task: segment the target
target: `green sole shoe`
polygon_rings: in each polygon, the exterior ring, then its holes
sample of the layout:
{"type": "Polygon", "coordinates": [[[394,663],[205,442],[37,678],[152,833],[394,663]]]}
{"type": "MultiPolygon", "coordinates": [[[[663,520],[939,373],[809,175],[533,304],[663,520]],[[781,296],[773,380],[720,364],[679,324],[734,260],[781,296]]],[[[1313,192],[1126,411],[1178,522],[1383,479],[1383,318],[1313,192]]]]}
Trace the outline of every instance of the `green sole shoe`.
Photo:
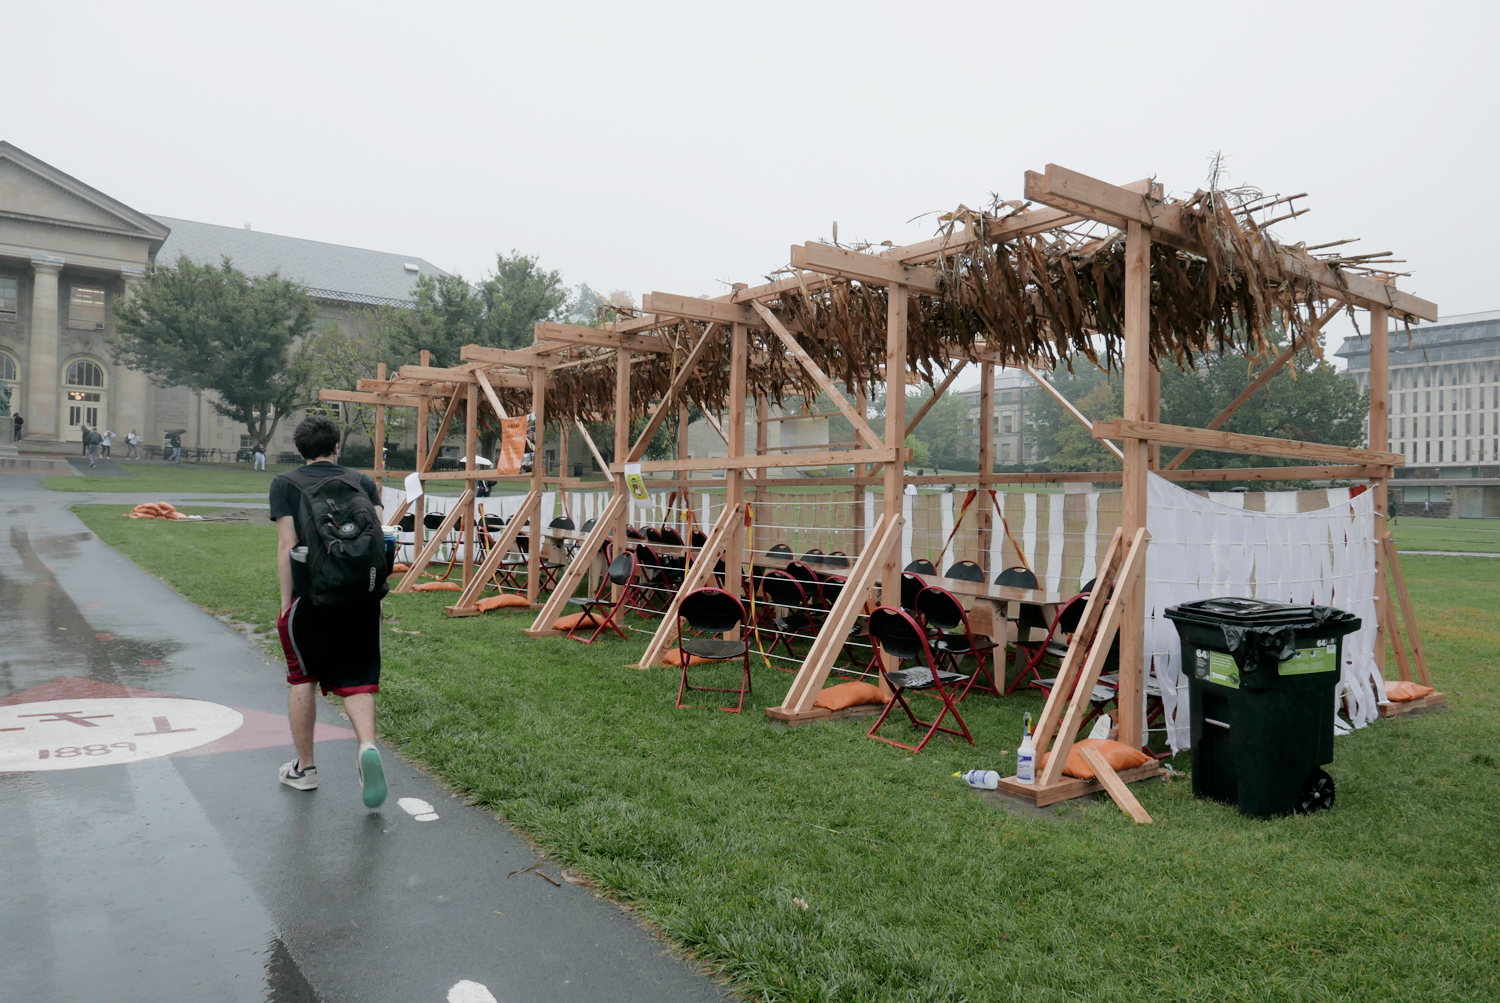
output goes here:
{"type": "Polygon", "coordinates": [[[378,808],[386,799],[388,791],[381,757],[377,748],[372,746],[361,749],[357,760],[362,787],[363,804],[368,808],[378,808]]]}

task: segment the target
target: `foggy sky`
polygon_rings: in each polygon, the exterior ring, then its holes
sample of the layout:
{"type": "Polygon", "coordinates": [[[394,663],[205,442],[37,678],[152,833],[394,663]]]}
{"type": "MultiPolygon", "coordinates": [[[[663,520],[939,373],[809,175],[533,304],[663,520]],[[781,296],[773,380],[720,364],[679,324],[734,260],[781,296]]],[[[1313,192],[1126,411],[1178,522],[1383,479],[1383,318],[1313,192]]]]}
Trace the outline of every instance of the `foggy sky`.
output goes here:
{"type": "Polygon", "coordinates": [[[719,295],[731,281],[756,282],[787,261],[789,244],[829,237],[903,243],[931,236],[938,212],[1022,195],[1022,171],[1054,162],[1119,184],[1153,175],[1173,194],[1203,185],[1213,151],[1226,154],[1230,181],[1286,194],[1307,191],[1312,212],[1276,230],[1284,240],[1362,237],[1358,252],[1393,250],[1415,274],[1400,287],[1438,302],[1444,315],[1500,308],[1490,271],[1497,227],[1495,5],[1478,3],[798,4],[192,4],[27,4],[7,8],[10,98],[0,118],[0,137],[141,211],[415,255],[477,280],[499,252],[517,249],[596,289],[719,295]]]}

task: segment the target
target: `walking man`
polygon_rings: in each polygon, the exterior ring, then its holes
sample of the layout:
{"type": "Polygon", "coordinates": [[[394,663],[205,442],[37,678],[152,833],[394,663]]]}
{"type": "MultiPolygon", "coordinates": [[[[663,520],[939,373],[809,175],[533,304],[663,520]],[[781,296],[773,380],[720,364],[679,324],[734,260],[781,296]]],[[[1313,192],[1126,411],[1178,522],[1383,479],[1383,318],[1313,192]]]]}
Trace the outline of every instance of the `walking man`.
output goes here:
{"type": "Polygon", "coordinates": [[[182,448],[180,434],[174,432],[169,434],[168,441],[172,451],[171,463],[180,463],[182,448]]]}
{"type": "Polygon", "coordinates": [[[133,428],[126,436],[127,454],[127,459],[138,459],[138,446],[141,440],[139,436],[133,428]]]}
{"type": "Polygon", "coordinates": [[[24,419],[20,412],[16,412],[13,417],[13,437],[14,441],[21,441],[23,436],[24,419]]]}
{"type": "Polygon", "coordinates": [[[83,443],[85,451],[89,458],[89,467],[95,467],[100,456],[101,445],[103,438],[97,429],[86,426],[83,435],[83,443]]]}
{"type": "Polygon", "coordinates": [[[266,468],[266,458],[264,445],[258,441],[254,446],[253,451],[253,469],[257,471],[264,471],[266,468]]]}
{"type": "Polygon", "coordinates": [[[340,697],[360,743],[356,761],[365,806],[373,809],[384,802],[387,792],[381,756],[375,744],[375,702],[381,667],[381,603],[388,574],[379,494],[372,478],[338,465],[339,429],[327,416],[310,416],[298,424],[292,439],[307,464],[278,475],[270,487],[270,515],[278,530],[277,565],[280,588],[278,630],[286,659],[290,724],[297,757],[280,768],[280,782],[299,791],[318,787],[313,740],[316,710],[314,684],[340,697]]]}

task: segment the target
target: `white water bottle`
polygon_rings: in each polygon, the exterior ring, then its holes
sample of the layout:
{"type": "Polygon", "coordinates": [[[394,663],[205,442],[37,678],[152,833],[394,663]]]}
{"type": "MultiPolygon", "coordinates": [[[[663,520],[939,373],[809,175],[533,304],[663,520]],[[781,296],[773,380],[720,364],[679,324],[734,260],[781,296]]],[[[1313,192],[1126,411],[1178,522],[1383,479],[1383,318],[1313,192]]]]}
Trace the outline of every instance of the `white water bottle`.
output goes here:
{"type": "Polygon", "coordinates": [[[985,790],[994,790],[998,788],[1000,778],[998,772],[991,770],[971,770],[962,775],[964,780],[972,787],[985,790]]]}
{"type": "Polygon", "coordinates": [[[1024,723],[1023,738],[1017,752],[1017,764],[1016,781],[1025,784],[1032,784],[1035,780],[1035,749],[1033,741],[1031,725],[1031,714],[1027,712],[1024,723]]]}

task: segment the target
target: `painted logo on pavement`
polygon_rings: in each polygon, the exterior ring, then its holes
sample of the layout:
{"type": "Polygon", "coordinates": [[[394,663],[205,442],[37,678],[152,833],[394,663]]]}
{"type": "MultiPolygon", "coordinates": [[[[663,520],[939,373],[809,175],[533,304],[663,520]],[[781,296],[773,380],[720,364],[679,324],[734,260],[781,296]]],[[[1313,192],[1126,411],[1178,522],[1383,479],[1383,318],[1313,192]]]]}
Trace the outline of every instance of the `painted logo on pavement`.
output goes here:
{"type": "Polygon", "coordinates": [[[0,706],[0,772],[13,772],[66,769],[123,763],[169,755],[211,743],[238,730],[243,722],[242,714],[232,708],[203,701],[161,697],[136,697],[128,698],[85,698],[43,701],[0,706]]]}

